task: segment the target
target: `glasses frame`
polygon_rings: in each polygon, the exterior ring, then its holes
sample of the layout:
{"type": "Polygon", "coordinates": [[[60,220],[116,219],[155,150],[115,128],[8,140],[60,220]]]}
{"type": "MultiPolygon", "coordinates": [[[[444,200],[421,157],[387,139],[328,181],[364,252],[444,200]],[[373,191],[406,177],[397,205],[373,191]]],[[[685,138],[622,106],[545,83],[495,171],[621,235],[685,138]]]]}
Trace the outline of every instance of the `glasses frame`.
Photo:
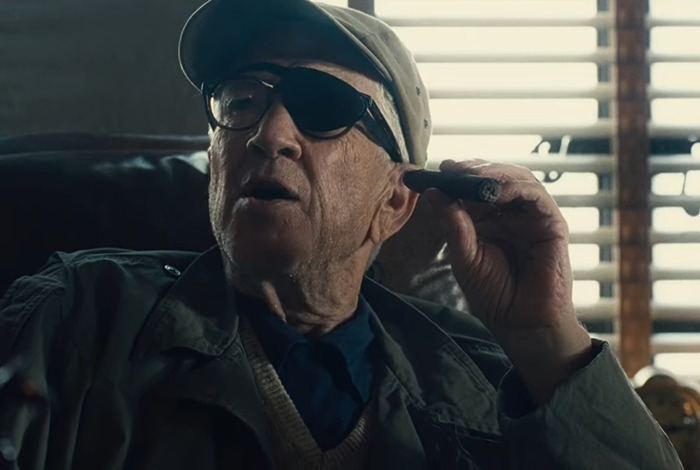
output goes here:
{"type": "MultiPolygon", "coordinates": [[[[201,91],[204,102],[207,118],[212,129],[219,128],[235,131],[250,129],[258,124],[267,112],[274,101],[274,96],[280,92],[274,89],[284,80],[285,72],[296,69],[279,66],[275,64],[264,64],[266,67],[259,69],[276,74],[280,77],[280,81],[274,84],[252,75],[234,75],[226,79],[212,82],[204,82],[201,86],[201,91]],[[232,127],[223,124],[216,119],[212,110],[210,100],[217,87],[223,83],[238,78],[242,78],[253,81],[258,82],[270,90],[267,103],[257,120],[249,125],[241,127],[232,127]]],[[[398,144],[392,130],[374,100],[368,95],[363,93],[346,83],[363,101],[364,109],[357,120],[337,135],[327,137],[316,135],[311,131],[299,127],[295,121],[296,125],[302,133],[313,138],[324,140],[336,139],[344,135],[360,122],[363,126],[369,138],[384,149],[393,161],[399,163],[403,162],[398,144]]],[[[341,80],[334,76],[318,70],[309,68],[309,70],[330,76],[337,80],[341,80]]]]}

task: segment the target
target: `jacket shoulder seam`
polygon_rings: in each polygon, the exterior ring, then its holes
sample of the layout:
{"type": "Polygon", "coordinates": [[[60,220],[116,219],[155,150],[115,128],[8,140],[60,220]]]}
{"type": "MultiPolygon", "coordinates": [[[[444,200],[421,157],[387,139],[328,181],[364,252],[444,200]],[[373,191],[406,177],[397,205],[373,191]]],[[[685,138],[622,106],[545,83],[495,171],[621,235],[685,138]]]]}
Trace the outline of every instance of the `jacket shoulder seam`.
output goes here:
{"type": "MultiPolygon", "coordinates": [[[[0,351],[0,362],[4,361],[12,351],[21,331],[28,320],[37,309],[38,306],[43,304],[52,296],[60,294],[60,291],[64,291],[65,287],[52,281],[40,286],[28,300],[24,302],[18,312],[10,318],[4,317],[1,320],[4,325],[0,329],[0,337],[4,338],[0,343],[3,347],[0,351]]],[[[0,310],[5,307],[11,298],[13,293],[20,288],[21,280],[14,283],[11,290],[10,288],[4,297],[0,310]]]]}

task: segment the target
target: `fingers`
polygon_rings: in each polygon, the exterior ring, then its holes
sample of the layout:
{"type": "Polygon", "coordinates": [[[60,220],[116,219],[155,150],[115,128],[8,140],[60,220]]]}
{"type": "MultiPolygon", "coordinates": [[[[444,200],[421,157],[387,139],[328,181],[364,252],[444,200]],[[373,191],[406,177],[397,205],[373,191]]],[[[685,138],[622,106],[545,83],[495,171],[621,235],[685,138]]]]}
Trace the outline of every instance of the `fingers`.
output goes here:
{"type": "Polygon", "coordinates": [[[474,223],[470,215],[464,210],[459,202],[446,196],[440,191],[431,187],[423,193],[433,208],[446,222],[448,241],[453,248],[458,250],[463,260],[468,263],[472,261],[477,255],[477,235],[474,223]]]}
{"type": "MultiPolygon", "coordinates": [[[[452,160],[444,160],[440,166],[441,171],[458,172],[463,172],[496,179],[501,183],[501,192],[495,203],[502,211],[507,211],[517,214],[528,213],[532,216],[551,217],[563,220],[563,216],[552,196],[547,191],[530,170],[522,166],[510,164],[498,164],[479,159],[456,162],[452,160]]],[[[480,214],[491,211],[483,204],[475,204],[463,202],[464,208],[470,212],[475,220],[481,219],[480,214]]]]}
{"type": "Polygon", "coordinates": [[[476,203],[464,201],[454,201],[455,205],[450,206],[454,212],[449,212],[449,220],[462,225],[462,229],[476,232],[468,238],[476,240],[477,235],[482,240],[486,239],[529,242],[560,238],[568,241],[568,227],[561,211],[553,198],[529,169],[518,165],[490,163],[484,160],[477,159],[457,162],[450,160],[443,161],[440,166],[441,171],[467,173],[497,179],[501,184],[501,193],[494,203],[476,203]],[[467,212],[469,224],[457,212],[467,212]]]}

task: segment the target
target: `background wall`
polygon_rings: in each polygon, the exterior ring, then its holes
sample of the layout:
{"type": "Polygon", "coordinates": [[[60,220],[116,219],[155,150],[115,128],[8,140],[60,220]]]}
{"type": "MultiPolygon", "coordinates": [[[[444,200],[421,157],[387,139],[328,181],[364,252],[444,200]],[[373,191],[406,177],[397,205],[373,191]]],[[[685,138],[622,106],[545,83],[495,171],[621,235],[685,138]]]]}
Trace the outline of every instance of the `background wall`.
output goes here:
{"type": "Polygon", "coordinates": [[[180,71],[177,55],[177,45],[182,24],[204,0],[0,0],[0,137],[37,132],[100,132],[117,133],[206,134],[206,122],[198,93],[186,80],[180,71]]]}

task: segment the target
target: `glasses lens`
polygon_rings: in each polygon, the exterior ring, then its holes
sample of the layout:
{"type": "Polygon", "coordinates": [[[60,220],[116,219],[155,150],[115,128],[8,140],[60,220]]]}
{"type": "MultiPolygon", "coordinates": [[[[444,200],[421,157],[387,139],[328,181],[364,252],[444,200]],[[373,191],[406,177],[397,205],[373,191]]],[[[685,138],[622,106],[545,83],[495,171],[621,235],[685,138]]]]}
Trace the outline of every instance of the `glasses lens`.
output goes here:
{"type": "Polygon", "coordinates": [[[326,138],[337,136],[345,131],[359,120],[366,110],[366,104],[359,92],[343,81],[333,76],[320,71],[304,68],[295,68],[286,73],[280,85],[283,101],[298,127],[305,132],[317,137],[326,138]]]}
{"type": "Polygon", "coordinates": [[[249,79],[234,79],[221,83],[216,87],[209,100],[210,107],[213,117],[220,125],[234,129],[243,129],[255,124],[266,110],[268,102],[268,88],[258,81],[249,79]]]}

